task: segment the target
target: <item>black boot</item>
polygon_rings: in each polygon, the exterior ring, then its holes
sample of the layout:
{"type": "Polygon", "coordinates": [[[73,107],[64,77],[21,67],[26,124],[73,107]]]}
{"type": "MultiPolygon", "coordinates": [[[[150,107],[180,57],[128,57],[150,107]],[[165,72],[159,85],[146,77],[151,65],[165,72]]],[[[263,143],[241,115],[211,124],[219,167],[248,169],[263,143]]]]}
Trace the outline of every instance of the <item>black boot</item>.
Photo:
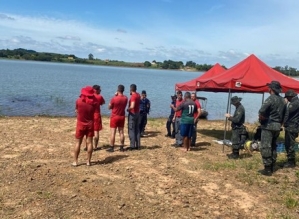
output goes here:
{"type": "Polygon", "coordinates": [[[258,172],[263,175],[268,176],[272,176],[273,171],[272,170],[271,166],[265,166],[263,170],[259,170],[258,172]]]}
{"type": "Polygon", "coordinates": [[[227,154],[228,159],[239,159],[239,150],[237,149],[233,149],[232,153],[231,154],[227,154]]]}
{"type": "Polygon", "coordinates": [[[283,168],[295,168],[296,164],[294,159],[290,159],[284,164],[283,168]]]}

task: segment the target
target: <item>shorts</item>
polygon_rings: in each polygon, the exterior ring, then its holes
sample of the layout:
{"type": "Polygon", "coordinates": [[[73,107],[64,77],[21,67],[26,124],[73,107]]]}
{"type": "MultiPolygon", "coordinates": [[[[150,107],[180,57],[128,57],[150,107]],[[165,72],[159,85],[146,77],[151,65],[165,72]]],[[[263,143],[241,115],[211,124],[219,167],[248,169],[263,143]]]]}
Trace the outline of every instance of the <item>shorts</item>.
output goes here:
{"type": "Polygon", "coordinates": [[[110,118],[110,128],[124,128],[125,120],[125,116],[120,116],[116,115],[110,118]]]}
{"type": "Polygon", "coordinates": [[[101,131],[102,129],[102,122],[101,115],[98,115],[94,117],[94,131],[101,131]]]}
{"type": "Polygon", "coordinates": [[[181,136],[191,138],[194,130],[194,124],[180,124],[180,134],[181,136]]]}
{"type": "Polygon", "coordinates": [[[93,127],[87,126],[77,126],[76,129],[75,137],[78,139],[80,139],[84,137],[85,136],[89,137],[93,137],[94,135],[94,131],[93,127]]]}

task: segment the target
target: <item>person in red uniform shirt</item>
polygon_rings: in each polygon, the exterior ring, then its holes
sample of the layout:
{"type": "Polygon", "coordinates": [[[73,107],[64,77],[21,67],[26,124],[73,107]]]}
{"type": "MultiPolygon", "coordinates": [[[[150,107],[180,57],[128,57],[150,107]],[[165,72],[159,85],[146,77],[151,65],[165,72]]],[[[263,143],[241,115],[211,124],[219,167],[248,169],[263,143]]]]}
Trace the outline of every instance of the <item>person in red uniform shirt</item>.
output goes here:
{"type": "Polygon", "coordinates": [[[78,159],[83,138],[86,136],[87,150],[87,161],[86,163],[89,167],[91,164],[91,160],[93,148],[92,145],[92,141],[94,134],[94,119],[95,103],[96,101],[94,95],[93,88],[89,86],[86,87],[81,89],[81,93],[80,97],[76,100],[76,106],[75,110],[77,115],[76,134],[75,132],[76,144],[74,150],[74,161],[71,165],[76,166],[78,165],[78,159]]]}
{"type": "Polygon", "coordinates": [[[101,109],[100,109],[103,104],[105,104],[105,101],[103,97],[100,93],[101,93],[101,87],[98,85],[93,85],[94,95],[97,101],[96,102],[96,107],[94,115],[94,146],[93,144],[94,150],[100,149],[99,147],[98,149],[99,135],[99,131],[103,130],[102,129],[102,128],[101,109]]]}
{"type": "Polygon", "coordinates": [[[200,103],[197,98],[195,91],[194,93],[191,93],[191,98],[195,103],[197,107],[197,112],[194,113],[194,118],[197,118],[195,122],[194,123],[194,127],[193,134],[191,140],[191,146],[195,146],[196,142],[197,134],[197,126],[199,119],[198,119],[200,116],[201,111],[201,107],[200,103]]]}
{"type": "MultiPolygon", "coordinates": [[[[174,144],[172,144],[172,146],[177,147],[182,147],[183,142],[183,138],[180,133],[180,125],[182,113],[182,110],[178,110],[180,111],[175,111],[174,118],[173,116],[173,121],[175,124],[175,138],[176,140],[174,144]]],[[[182,93],[181,91],[177,91],[176,108],[178,108],[180,104],[182,104],[184,101],[182,97],[182,93]]],[[[175,106],[171,104],[170,107],[172,108],[175,106]]]]}
{"type": "Polygon", "coordinates": [[[137,93],[137,87],[135,84],[131,84],[130,87],[130,91],[131,97],[129,101],[128,110],[127,108],[128,114],[128,130],[130,142],[130,145],[129,150],[140,149],[140,140],[139,121],[140,117],[139,113],[140,109],[140,95],[141,94],[137,93]]]}
{"type": "Polygon", "coordinates": [[[110,123],[110,144],[111,148],[106,151],[113,152],[114,152],[114,148],[116,131],[118,129],[119,134],[120,138],[120,151],[124,151],[124,139],[125,141],[124,134],[125,115],[125,111],[128,101],[128,97],[123,94],[125,87],[122,85],[118,85],[118,87],[117,91],[115,95],[110,101],[108,108],[111,110],[110,123]]]}

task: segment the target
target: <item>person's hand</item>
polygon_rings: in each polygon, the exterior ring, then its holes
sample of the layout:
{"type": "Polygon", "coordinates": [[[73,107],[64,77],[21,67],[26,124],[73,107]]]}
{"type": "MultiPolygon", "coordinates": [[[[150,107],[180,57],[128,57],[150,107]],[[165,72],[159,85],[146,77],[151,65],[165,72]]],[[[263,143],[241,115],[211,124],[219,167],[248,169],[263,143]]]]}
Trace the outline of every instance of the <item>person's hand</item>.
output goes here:
{"type": "Polygon", "coordinates": [[[170,108],[173,108],[175,106],[172,104],[170,104],[170,108]]]}
{"type": "Polygon", "coordinates": [[[231,117],[232,116],[228,113],[226,113],[225,116],[227,118],[231,117]]]}

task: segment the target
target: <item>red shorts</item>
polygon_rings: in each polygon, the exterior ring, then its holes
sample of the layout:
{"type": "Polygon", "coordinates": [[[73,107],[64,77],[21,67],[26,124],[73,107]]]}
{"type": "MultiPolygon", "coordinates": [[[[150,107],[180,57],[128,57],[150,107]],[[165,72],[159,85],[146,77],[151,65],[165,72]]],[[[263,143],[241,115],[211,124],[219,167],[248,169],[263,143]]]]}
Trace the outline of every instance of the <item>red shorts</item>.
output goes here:
{"type": "Polygon", "coordinates": [[[94,131],[93,127],[87,126],[77,126],[76,129],[75,137],[78,139],[80,139],[84,137],[85,136],[89,137],[93,137],[94,135],[94,131]]]}
{"type": "Polygon", "coordinates": [[[102,122],[101,115],[98,115],[94,117],[94,131],[101,131],[102,129],[102,122]]]}
{"type": "Polygon", "coordinates": [[[125,116],[121,116],[115,115],[114,116],[110,118],[110,128],[124,128],[125,120],[125,116]]]}

